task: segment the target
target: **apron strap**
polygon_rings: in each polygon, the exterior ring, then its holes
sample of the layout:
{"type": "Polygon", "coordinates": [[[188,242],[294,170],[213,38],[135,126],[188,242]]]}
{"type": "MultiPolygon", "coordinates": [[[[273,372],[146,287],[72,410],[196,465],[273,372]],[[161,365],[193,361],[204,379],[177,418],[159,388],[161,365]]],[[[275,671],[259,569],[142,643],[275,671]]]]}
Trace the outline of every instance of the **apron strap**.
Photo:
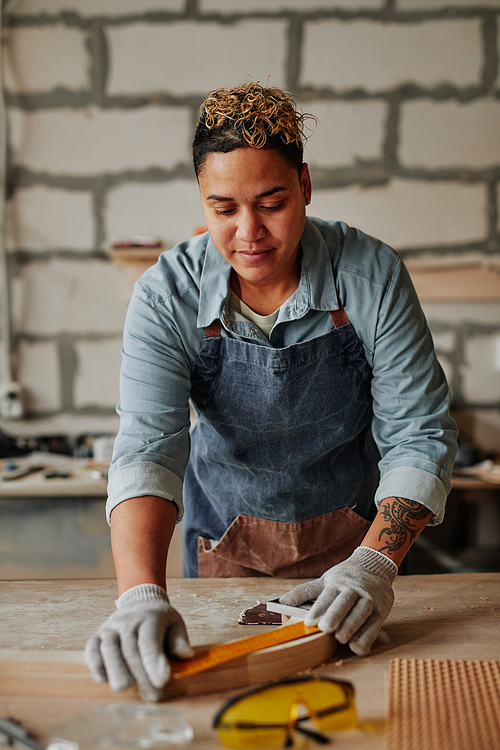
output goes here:
{"type": "Polygon", "coordinates": [[[339,299],[339,305],[340,305],[339,309],[334,311],[330,311],[330,314],[333,321],[335,327],[338,328],[346,325],[350,322],[344,308],[339,299]]]}
{"type": "Polygon", "coordinates": [[[339,295],[337,288],[335,284],[335,290],[337,298],[338,305],[338,309],[334,311],[329,311],[335,328],[338,328],[349,324],[350,322],[344,308],[339,295]]]}
{"type": "Polygon", "coordinates": [[[204,333],[205,337],[219,337],[221,330],[221,322],[219,318],[210,325],[206,327],[204,333]]]}

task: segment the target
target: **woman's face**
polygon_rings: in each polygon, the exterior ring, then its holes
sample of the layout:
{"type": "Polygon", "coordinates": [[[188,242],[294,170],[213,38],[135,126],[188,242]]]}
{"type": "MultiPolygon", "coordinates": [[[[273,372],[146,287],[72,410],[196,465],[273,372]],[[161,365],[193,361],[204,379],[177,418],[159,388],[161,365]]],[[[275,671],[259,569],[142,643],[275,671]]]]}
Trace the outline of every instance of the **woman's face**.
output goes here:
{"type": "Polygon", "coordinates": [[[310,200],[311,184],[308,167],[304,164],[300,180],[296,169],[288,165],[280,154],[272,150],[249,148],[239,148],[227,153],[213,153],[208,156],[198,177],[203,210],[208,230],[217,249],[230,264],[242,283],[253,285],[286,284],[287,280],[296,277],[298,248],[305,222],[305,207],[310,200]]]}

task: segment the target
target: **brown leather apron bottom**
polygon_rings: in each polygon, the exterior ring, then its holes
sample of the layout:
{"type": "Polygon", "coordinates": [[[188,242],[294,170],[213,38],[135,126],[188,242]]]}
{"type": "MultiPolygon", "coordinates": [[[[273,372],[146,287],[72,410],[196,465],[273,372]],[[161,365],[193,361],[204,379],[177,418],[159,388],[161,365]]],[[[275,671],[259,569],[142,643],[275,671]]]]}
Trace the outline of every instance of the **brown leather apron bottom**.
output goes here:
{"type": "Polygon", "coordinates": [[[272,521],[245,515],[238,515],[218,542],[213,547],[210,540],[198,537],[198,577],[239,577],[272,576],[287,578],[315,578],[320,576],[329,568],[347,558],[361,542],[371,523],[345,507],[324,514],[301,522],[272,521]],[[246,565],[240,564],[243,559],[246,565]]]}

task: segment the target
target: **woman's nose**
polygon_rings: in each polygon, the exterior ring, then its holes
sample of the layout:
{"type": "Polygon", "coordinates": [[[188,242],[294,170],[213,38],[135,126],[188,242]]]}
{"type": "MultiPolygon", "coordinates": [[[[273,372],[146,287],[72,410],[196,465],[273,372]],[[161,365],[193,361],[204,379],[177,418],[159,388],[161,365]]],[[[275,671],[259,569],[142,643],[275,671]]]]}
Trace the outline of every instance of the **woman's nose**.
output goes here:
{"type": "Polygon", "coordinates": [[[236,238],[245,242],[254,242],[264,237],[266,233],[266,229],[262,223],[259,216],[253,212],[249,211],[247,212],[242,212],[239,216],[236,231],[236,238]]]}

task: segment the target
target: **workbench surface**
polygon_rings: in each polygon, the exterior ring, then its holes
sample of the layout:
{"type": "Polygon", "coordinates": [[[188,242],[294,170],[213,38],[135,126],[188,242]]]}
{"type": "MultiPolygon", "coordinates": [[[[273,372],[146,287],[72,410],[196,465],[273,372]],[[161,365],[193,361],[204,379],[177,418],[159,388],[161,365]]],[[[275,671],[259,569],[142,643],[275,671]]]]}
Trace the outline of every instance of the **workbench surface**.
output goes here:
{"type": "MultiPolygon", "coordinates": [[[[316,669],[315,673],[349,680],[354,684],[360,720],[385,718],[387,711],[388,668],[392,658],[492,660],[500,661],[500,573],[452,574],[398,577],[395,583],[396,599],[394,606],[369,656],[357,657],[345,646],[340,646],[328,664],[316,669]]],[[[112,610],[116,592],[116,582],[105,580],[82,581],[30,581],[0,582],[0,650],[82,650],[86,640],[112,610]]],[[[168,585],[171,603],[180,611],[186,622],[193,645],[205,645],[245,637],[267,629],[263,626],[243,626],[236,624],[240,612],[261,600],[275,598],[294,585],[296,581],[268,578],[173,580],[168,585]]],[[[41,740],[46,740],[52,729],[73,717],[87,712],[92,706],[114,701],[114,695],[110,690],[109,701],[94,699],[16,697],[0,697],[0,716],[14,717],[30,728],[41,740]]],[[[194,729],[195,738],[185,749],[210,750],[221,747],[211,726],[212,718],[225,699],[241,690],[177,699],[168,704],[181,711],[194,729]]],[[[335,748],[382,749],[384,745],[383,733],[368,734],[353,731],[335,736],[335,748]]]]}

